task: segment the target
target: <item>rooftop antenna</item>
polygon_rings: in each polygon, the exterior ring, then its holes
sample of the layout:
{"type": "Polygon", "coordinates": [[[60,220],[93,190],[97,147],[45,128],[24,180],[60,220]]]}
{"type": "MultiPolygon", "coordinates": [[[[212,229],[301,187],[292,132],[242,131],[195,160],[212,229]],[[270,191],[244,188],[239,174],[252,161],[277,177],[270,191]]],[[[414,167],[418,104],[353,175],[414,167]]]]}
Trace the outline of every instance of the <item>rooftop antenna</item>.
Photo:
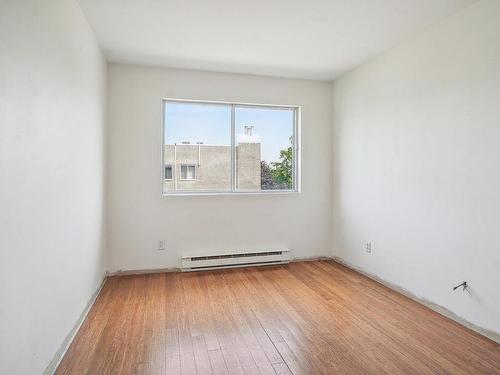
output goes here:
{"type": "Polygon", "coordinates": [[[252,136],[254,126],[252,125],[248,125],[244,126],[244,131],[245,135],[250,136],[252,136]]]}

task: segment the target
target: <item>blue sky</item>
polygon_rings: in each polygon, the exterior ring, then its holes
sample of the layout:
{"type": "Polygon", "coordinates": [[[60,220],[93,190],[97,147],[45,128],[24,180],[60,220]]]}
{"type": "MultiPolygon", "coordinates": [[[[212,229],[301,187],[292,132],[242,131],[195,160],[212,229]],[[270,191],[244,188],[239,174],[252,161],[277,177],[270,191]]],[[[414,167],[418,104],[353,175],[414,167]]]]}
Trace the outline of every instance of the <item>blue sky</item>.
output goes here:
{"type": "MultiPolygon", "coordinates": [[[[207,144],[226,145],[231,145],[231,114],[230,106],[222,105],[175,102],[168,102],[166,106],[165,121],[165,144],[171,144],[186,141],[194,143],[203,142],[207,144]]],[[[279,151],[290,146],[289,138],[293,133],[293,111],[288,109],[279,109],[244,107],[235,107],[235,124],[236,134],[243,134],[244,125],[254,125],[253,133],[259,135],[261,142],[262,159],[270,162],[279,160],[279,151]]]]}

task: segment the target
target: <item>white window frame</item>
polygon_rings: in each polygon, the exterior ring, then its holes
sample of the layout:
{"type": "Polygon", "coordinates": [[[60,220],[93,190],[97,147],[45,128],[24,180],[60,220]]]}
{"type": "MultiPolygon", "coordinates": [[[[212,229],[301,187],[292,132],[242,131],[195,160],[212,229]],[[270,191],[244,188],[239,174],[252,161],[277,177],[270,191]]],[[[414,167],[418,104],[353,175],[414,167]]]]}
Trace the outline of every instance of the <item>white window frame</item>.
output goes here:
{"type": "Polygon", "coordinates": [[[165,174],[165,170],[164,172],[164,176],[163,176],[165,181],[172,181],[174,176],[174,168],[172,164],[167,164],[163,167],[166,169],[168,167],[170,167],[171,171],[171,176],[172,176],[171,178],[167,178],[165,174]]]}
{"type": "Polygon", "coordinates": [[[181,164],[179,170],[179,180],[182,181],[195,181],[197,178],[197,169],[195,164],[181,164]],[[192,178],[187,178],[188,172],[188,170],[186,170],[186,178],[182,178],[182,168],[185,167],[187,168],[192,167],[194,171],[194,177],[192,178]]]}
{"type": "MultiPolygon", "coordinates": [[[[161,98],[161,137],[160,141],[161,167],[161,197],[172,196],[209,195],[252,195],[285,194],[294,194],[301,193],[301,106],[294,105],[261,104],[253,103],[199,100],[189,99],[167,98],[161,98]],[[187,190],[177,191],[165,191],[165,187],[163,183],[165,170],[164,148],[165,132],[165,110],[168,102],[176,102],[198,104],[221,105],[230,107],[231,113],[231,190],[223,191],[202,190],[200,191],[195,190],[191,191],[187,190]],[[292,139],[292,147],[294,156],[293,163],[293,188],[282,190],[246,190],[236,189],[236,153],[235,140],[236,136],[235,125],[235,108],[239,107],[277,109],[285,109],[292,110],[294,114],[294,121],[292,139]]],[[[180,179],[181,169],[179,167],[179,180],[186,181],[194,181],[191,179],[188,180],[180,179]]],[[[172,166],[174,174],[176,171],[176,166],[172,166]]],[[[197,172],[195,167],[195,177],[197,177],[197,172]]]]}

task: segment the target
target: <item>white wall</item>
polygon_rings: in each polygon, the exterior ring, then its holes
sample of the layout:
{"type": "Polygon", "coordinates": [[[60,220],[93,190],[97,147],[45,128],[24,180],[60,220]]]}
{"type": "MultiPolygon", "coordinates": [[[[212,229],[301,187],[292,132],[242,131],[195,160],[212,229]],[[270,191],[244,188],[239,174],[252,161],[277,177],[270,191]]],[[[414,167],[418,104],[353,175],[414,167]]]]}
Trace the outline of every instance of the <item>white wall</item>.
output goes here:
{"type": "Polygon", "coordinates": [[[474,4],[407,42],[344,76],[334,83],[333,101],[334,131],[334,254],[350,263],[446,308],[480,327],[500,332],[500,237],[499,233],[500,185],[500,1],[490,0],[474,4]],[[470,284],[471,294],[451,290],[452,286],[465,280],[470,284]],[[363,244],[373,241],[374,251],[367,255],[363,244]]]}
{"type": "Polygon", "coordinates": [[[87,303],[101,282],[105,268],[103,249],[104,138],[106,66],[92,33],[75,1],[61,0],[17,1],[2,1],[0,8],[0,374],[41,374],[49,364],[82,313],[87,303]]]}
{"type": "Polygon", "coordinates": [[[108,74],[108,120],[109,130],[108,153],[108,244],[110,252],[110,270],[149,269],[180,266],[181,255],[212,251],[222,251],[243,249],[290,248],[295,257],[311,257],[330,254],[331,250],[331,115],[331,84],[325,82],[268,78],[263,77],[110,64],[108,74]],[[208,196],[160,197],[161,181],[160,147],[161,143],[161,97],[302,105],[302,194],[243,196],[208,196]],[[166,239],[166,251],[157,251],[158,239],[166,239]]]}

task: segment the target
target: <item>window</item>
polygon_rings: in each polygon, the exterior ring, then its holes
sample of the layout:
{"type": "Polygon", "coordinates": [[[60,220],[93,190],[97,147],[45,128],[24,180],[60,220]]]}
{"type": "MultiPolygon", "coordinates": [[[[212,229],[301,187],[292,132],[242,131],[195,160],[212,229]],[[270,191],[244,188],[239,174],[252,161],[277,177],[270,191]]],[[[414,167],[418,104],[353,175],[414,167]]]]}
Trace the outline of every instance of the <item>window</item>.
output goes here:
{"type": "Polygon", "coordinates": [[[172,165],[166,165],[165,168],[165,176],[164,174],[165,180],[172,180],[173,173],[172,169],[172,165]]]}
{"type": "Polygon", "coordinates": [[[183,180],[195,180],[196,178],[196,167],[193,165],[181,165],[181,175],[180,179],[183,180]]]}
{"type": "Polygon", "coordinates": [[[299,147],[298,130],[299,108],[290,106],[257,105],[174,100],[164,100],[163,133],[163,146],[162,150],[164,178],[163,194],[202,193],[251,193],[274,192],[299,192],[299,147]]]}

